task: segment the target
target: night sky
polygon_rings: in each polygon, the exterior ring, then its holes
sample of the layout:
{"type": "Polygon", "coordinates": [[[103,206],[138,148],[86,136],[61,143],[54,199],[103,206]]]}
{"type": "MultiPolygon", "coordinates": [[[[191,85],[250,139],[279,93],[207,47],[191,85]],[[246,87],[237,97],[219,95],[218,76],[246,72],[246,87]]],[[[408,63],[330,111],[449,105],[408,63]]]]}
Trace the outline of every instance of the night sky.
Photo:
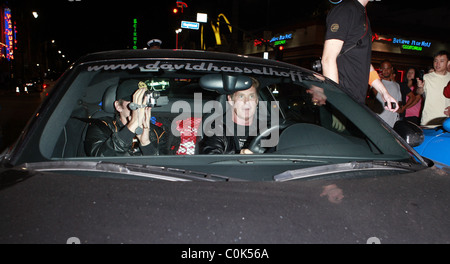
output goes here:
{"type": "MultiPolygon", "coordinates": [[[[127,0],[120,1],[90,0],[73,1],[69,0],[23,0],[28,10],[38,11],[39,15],[34,26],[39,28],[42,33],[41,38],[48,40],[55,39],[62,50],[73,60],[87,53],[105,50],[131,48],[132,44],[133,22],[134,17],[138,19],[138,47],[143,48],[149,39],[158,38],[162,40],[164,48],[175,48],[175,29],[180,26],[175,21],[172,10],[176,5],[176,0],[149,0],[145,1],[127,0]]],[[[309,1],[299,1],[294,4],[290,0],[184,0],[188,6],[184,11],[185,20],[195,21],[195,13],[203,12],[214,18],[220,13],[224,13],[233,24],[236,19],[239,28],[250,31],[285,23],[290,20],[305,17],[313,13],[316,9],[325,5],[331,5],[327,0],[309,1]],[[233,5],[239,7],[233,9],[233,5]]]]}
{"type": "MultiPolygon", "coordinates": [[[[35,10],[40,13],[35,25],[42,33],[41,37],[47,40],[54,39],[72,61],[87,53],[105,50],[131,48],[132,44],[133,22],[134,17],[138,19],[138,48],[144,48],[148,39],[157,38],[162,39],[164,48],[175,48],[175,28],[179,26],[175,22],[172,10],[176,5],[176,0],[149,0],[145,1],[127,0],[114,1],[96,0],[83,0],[79,1],[63,0],[21,0],[26,3],[25,7],[30,10],[35,10]]],[[[317,16],[317,11],[326,9],[334,6],[327,0],[302,1],[282,0],[184,0],[188,6],[183,15],[194,21],[196,12],[205,12],[211,17],[217,17],[218,13],[223,13],[231,20],[236,20],[239,27],[247,31],[257,30],[274,27],[317,16]],[[233,9],[233,5],[239,7],[233,9]]],[[[368,8],[371,21],[385,21],[396,18],[388,15],[390,12],[411,8],[418,9],[424,9],[439,5],[447,1],[427,1],[427,5],[416,6],[404,1],[381,0],[381,1],[369,3],[368,8]]],[[[449,23],[445,23],[447,28],[449,23]]]]}

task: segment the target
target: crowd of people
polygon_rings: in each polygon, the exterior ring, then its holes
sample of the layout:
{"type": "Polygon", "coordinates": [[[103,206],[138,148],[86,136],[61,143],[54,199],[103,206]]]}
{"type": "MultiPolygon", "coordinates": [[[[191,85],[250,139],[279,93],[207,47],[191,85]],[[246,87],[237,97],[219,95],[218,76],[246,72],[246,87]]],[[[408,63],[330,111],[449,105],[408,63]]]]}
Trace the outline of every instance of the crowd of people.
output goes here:
{"type": "Polygon", "coordinates": [[[429,126],[438,126],[450,115],[450,104],[449,93],[450,74],[449,55],[447,51],[440,51],[434,57],[432,70],[421,77],[417,69],[412,68],[408,69],[406,80],[400,84],[397,81],[396,70],[389,60],[383,61],[380,66],[380,72],[377,72],[371,61],[372,46],[370,21],[366,12],[366,5],[371,1],[367,0],[349,0],[341,2],[332,9],[327,16],[324,48],[322,56],[322,67],[324,75],[337,83],[346,90],[359,102],[367,105],[392,127],[399,120],[408,120],[418,125],[429,126]]]}
{"type": "Polygon", "coordinates": [[[399,102],[399,109],[394,113],[380,107],[383,102],[374,89],[369,90],[366,103],[370,108],[392,127],[400,120],[406,120],[420,126],[437,126],[442,125],[443,121],[450,116],[450,66],[449,53],[445,51],[439,51],[434,57],[433,66],[427,73],[421,74],[422,71],[410,66],[405,73],[405,80],[399,83],[398,72],[389,60],[385,60],[381,62],[379,72],[380,78],[390,94],[399,102]]]}

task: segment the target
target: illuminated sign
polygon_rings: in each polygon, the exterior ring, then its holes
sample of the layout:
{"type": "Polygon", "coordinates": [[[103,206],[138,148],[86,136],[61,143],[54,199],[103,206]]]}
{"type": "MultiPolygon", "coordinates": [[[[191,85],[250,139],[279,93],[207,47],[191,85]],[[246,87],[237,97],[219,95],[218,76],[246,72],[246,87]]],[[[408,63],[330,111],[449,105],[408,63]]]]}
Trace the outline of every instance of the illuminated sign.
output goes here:
{"type": "Polygon", "coordinates": [[[286,43],[286,40],[278,40],[280,41],[275,41],[274,44],[274,46],[283,45],[286,43]]]}
{"type": "Polygon", "coordinates": [[[273,43],[273,46],[277,46],[286,44],[286,41],[289,40],[293,39],[293,35],[291,32],[290,34],[286,34],[275,37],[274,37],[269,41],[262,39],[258,39],[254,40],[254,45],[256,46],[260,46],[268,42],[273,43]]]}
{"type": "Polygon", "coordinates": [[[4,27],[5,39],[5,55],[8,60],[14,59],[13,48],[14,50],[14,37],[15,33],[11,17],[11,11],[9,8],[5,8],[4,11],[4,21],[5,29],[4,27]]]}
{"type": "Polygon", "coordinates": [[[134,19],[133,22],[133,49],[137,49],[137,19],[134,19]]]}
{"type": "Polygon", "coordinates": [[[217,25],[214,24],[212,20],[211,22],[211,26],[215,35],[216,39],[216,43],[218,46],[222,45],[220,30],[220,17],[222,17],[225,21],[228,26],[229,32],[232,33],[232,27],[229,22],[227,18],[224,14],[219,14],[217,20],[217,25]]]}
{"type": "Polygon", "coordinates": [[[407,45],[402,45],[402,49],[409,50],[413,50],[422,51],[423,48],[419,46],[407,45]]]}
{"type": "Polygon", "coordinates": [[[412,40],[406,40],[399,38],[393,38],[392,43],[395,44],[401,44],[414,46],[421,47],[428,47],[428,49],[431,45],[431,42],[412,40]]]}
{"type": "Polygon", "coordinates": [[[200,27],[200,23],[187,21],[181,21],[181,28],[188,29],[198,30],[200,27]]]}
{"type": "Polygon", "coordinates": [[[433,42],[410,39],[394,37],[390,38],[386,38],[382,37],[377,34],[374,34],[373,38],[372,36],[372,41],[378,40],[379,41],[389,42],[393,44],[397,44],[401,45],[401,48],[405,50],[423,51],[424,48],[430,48],[433,42]]]}
{"type": "MultiPolygon", "coordinates": [[[[275,44],[276,46],[276,43],[280,43],[280,42],[284,41],[283,45],[287,39],[288,40],[289,40],[293,38],[293,34],[284,34],[286,35],[281,35],[277,37],[273,37],[270,41],[270,43],[275,42],[275,44]]],[[[278,46],[279,45],[281,44],[278,44],[278,46]]]]}

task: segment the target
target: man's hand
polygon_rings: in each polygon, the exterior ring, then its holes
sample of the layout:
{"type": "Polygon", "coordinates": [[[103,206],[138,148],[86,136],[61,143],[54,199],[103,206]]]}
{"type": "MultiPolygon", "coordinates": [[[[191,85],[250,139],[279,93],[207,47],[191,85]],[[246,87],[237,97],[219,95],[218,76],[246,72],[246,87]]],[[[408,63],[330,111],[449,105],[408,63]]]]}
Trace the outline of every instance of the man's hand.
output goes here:
{"type": "Polygon", "coordinates": [[[144,110],[144,118],[142,123],[141,126],[143,129],[143,133],[139,135],[136,135],[139,141],[142,146],[145,146],[151,143],[150,138],[150,127],[151,111],[151,107],[145,107],[144,110]]]}
{"type": "Polygon", "coordinates": [[[396,99],[393,98],[389,93],[380,79],[375,79],[377,80],[373,81],[372,85],[376,90],[379,94],[380,93],[385,103],[387,103],[387,105],[385,105],[385,109],[392,112],[396,112],[399,108],[399,104],[396,99]],[[391,103],[395,103],[395,107],[391,107],[394,105],[391,103]]]}
{"type": "Polygon", "coordinates": [[[415,93],[419,95],[422,95],[424,92],[424,81],[419,78],[416,78],[417,82],[417,88],[415,89],[415,93]]]}
{"type": "MultiPolygon", "coordinates": [[[[131,117],[131,118],[126,126],[130,129],[129,130],[136,133],[136,128],[141,127],[142,129],[142,124],[145,118],[145,108],[137,108],[136,110],[132,110],[131,117]]],[[[144,96],[147,89],[146,87],[139,87],[133,95],[133,103],[140,105],[143,103],[144,96]]]]}
{"type": "Polygon", "coordinates": [[[393,97],[388,94],[385,96],[383,96],[383,97],[387,104],[385,105],[385,109],[390,111],[393,112],[397,112],[399,108],[399,104],[393,97]],[[393,107],[394,106],[396,107],[393,107]]]}
{"type": "Polygon", "coordinates": [[[251,150],[247,149],[241,149],[240,154],[254,154],[251,150]]]}
{"type": "Polygon", "coordinates": [[[326,96],[324,93],[324,89],[313,85],[310,89],[307,90],[307,93],[311,94],[313,104],[316,105],[321,106],[326,104],[327,97],[326,96]]]}

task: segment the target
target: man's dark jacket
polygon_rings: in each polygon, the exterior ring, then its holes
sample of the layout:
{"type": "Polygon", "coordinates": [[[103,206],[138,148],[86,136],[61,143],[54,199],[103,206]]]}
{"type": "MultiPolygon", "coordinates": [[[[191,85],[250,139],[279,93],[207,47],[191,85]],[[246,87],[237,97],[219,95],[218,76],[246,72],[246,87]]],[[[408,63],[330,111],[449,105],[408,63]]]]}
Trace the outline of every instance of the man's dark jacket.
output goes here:
{"type": "Polygon", "coordinates": [[[129,130],[126,126],[122,124],[118,117],[102,117],[104,118],[90,120],[89,127],[86,134],[84,147],[87,156],[124,156],[147,155],[174,154],[176,150],[175,146],[180,143],[170,137],[170,131],[166,131],[165,125],[158,126],[151,124],[150,127],[150,144],[146,146],[140,146],[139,143],[134,140],[135,134],[129,130]]]}

